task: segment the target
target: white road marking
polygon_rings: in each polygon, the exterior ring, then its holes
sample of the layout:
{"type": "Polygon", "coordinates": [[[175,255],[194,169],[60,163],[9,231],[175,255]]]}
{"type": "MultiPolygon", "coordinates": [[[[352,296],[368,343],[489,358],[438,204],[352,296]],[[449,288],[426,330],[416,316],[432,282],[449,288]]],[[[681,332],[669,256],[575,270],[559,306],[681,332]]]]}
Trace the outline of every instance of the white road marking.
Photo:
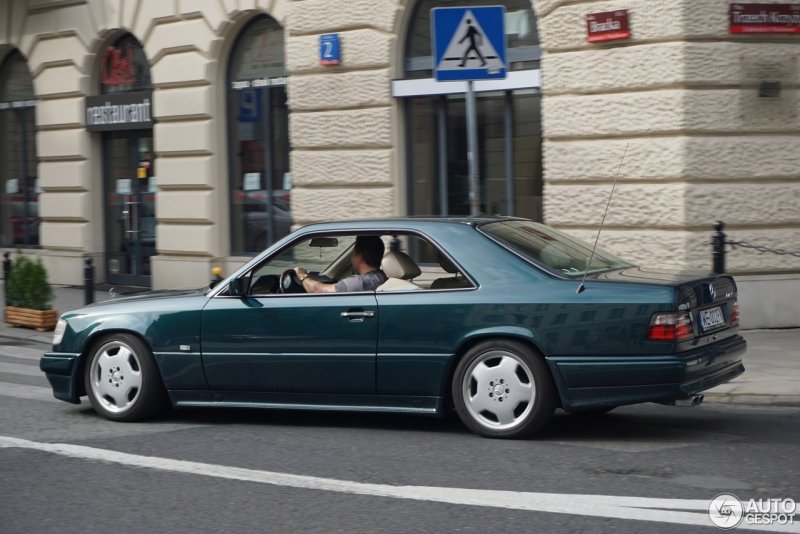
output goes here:
{"type": "Polygon", "coordinates": [[[45,376],[43,372],[36,366],[26,364],[10,363],[0,362],[0,373],[6,373],[30,376],[36,376],[44,378],[45,376]]]}
{"type": "MultiPolygon", "coordinates": [[[[13,437],[0,436],[0,448],[20,448],[36,450],[73,458],[106,462],[129,466],[296,488],[381,497],[553,513],[705,526],[713,526],[706,512],[710,500],[671,499],[619,496],[522,492],[422,486],[400,486],[368,483],[234,467],[166,458],[138,455],[71,444],[36,442],[13,437]]],[[[743,525],[739,528],[777,532],[800,532],[800,525],[743,525]]]]}
{"type": "Polygon", "coordinates": [[[5,396],[31,400],[62,402],[54,397],[51,389],[44,387],[26,385],[4,382],[0,382],[0,396],[5,396]]]}

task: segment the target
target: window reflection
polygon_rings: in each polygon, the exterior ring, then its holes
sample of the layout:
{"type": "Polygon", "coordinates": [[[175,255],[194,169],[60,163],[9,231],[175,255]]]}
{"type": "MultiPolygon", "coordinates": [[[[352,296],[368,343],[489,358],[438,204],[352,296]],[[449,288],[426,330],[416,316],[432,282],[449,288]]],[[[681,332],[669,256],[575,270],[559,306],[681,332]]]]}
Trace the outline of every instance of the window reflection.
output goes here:
{"type": "Polygon", "coordinates": [[[284,57],[284,32],[273,18],[261,17],[248,25],[239,37],[232,53],[228,79],[229,152],[230,162],[232,241],[231,249],[234,254],[250,254],[258,252],[289,233],[293,222],[291,211],[292,178],[289,165],[289,150],[288,113],[284,57]]]}
{"type": "Polygon", "coordinates": [[[39,244],[39,225],[38,206],[39,188],[36,159],[35,97],[30,73],[22,55],[15,51],[10,53],[0,67],[0,188],[0,246],[30,246],[39,244]]]}
{"type": "MultiPolygon", "coordinates": [[[[516,89],[512,91],[480,92],[476,95],[477,111],[481,212],[491,215],[514,215],[540,221],[542,217],[542,168],[541,97],[538,89],[516,89]]],[[[465,94],[457,94],[412,97],[405,99],[408,152],[408,212],[414,215],[470,215],[467,149],[465,94]]],[[[535,15],[528,0],[511,0],[502,3],[506,9],[505,24],[511,70],[539,68],[538,35],[535,15]]],[[[451,2],[440,0],[422,0],[416,4],[414,19],[410,22],[406,51],[406,79],[431,78],[430,13],[431,8],[452,6],[451,2]]],[[[459,1],[459,6],[478,6],[486,4],[479,0],[459,1]]]]}

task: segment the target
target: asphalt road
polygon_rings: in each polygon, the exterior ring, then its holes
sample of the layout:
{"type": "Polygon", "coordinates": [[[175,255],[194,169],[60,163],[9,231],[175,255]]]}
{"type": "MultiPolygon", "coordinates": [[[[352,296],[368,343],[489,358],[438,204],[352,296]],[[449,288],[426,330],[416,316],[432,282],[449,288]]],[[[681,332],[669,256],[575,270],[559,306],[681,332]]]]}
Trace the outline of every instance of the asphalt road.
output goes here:
{"type": "Polygon", "coordinates": [[[444,420],[405,416],[222,410],[178,411],[151,423],[123,424],[109,422],[96,416],[86,400],[77,406],[53,400],[37,362],[44,345],[14,346],[0,339],[0,532],[24,532],[481,532],[714,532],[706,511],[708,501],[721,492],[731,492],[742,498],[800,498],[800,409],[707,404],[691,409],[652,405],[621,408],[605,416],[590,418],[559,413],[545,433],[535,441],[492,441],[469,434],[454,418],[444,420]]]}

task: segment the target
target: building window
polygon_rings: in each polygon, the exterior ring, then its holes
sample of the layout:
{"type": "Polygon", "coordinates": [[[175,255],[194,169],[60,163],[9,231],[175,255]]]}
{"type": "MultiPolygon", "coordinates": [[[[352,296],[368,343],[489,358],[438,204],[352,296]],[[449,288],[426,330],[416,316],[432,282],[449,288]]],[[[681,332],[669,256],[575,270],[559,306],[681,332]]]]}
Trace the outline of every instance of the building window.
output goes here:
{"type": "Polygon", "coordinates": [[[18,51],[12,51],[0,65],[0,188],[0,246],[35,246],[39,244],[39,222],[38,207],[39,187],[37,171],[36,149],[35,98],[31,76],[24,58],[18,51]]]}
{"type": "Polygon", "coordinates": [[[107,47],[100,60],[99,71],[101,94],[109,94],[139,91],[152,89],[149,63],[142,46],[133,35],[126,34],[119,38],[111,45],[107,47]]]}
{"type": "Polygon", "coordinates": [[[229,63],[227,93],[229,171],[232,233],[231,238],[231,253],[236,254],[254,254],[290,233],[292,224],[291,203],[292,179],[289,164],[289,139],[284,52],[284,30],[274,19],[265,16],[256,19],[246,26],[235,43],[229,63]]]}
{"type": "Polygon", "coordinates": [[[86,97],[87,115],[87,130],[98,133],[102,141],[105,224],[105,259],[106,281],[113,284],[148,287],[151,283],[151,259],[156,253],[156,230],[157,172],[153,138],[152,87],[149,64],[141,44],[131,34],[123,34],[105,47],[98,56],[98,94],[86,97]]]}
{"type": "MultiPolygon", "coordinates": [[[[491,84],[476,82],[481,211],[486,214],[514,215],[538,220],[542,219],[542,154],[540,76],[539,65],[540,53],[536,20],[529,0],[509,0],[501,3],[506,7],[505,27],[508,46],[509,74],[505,80],[493,80],[491,84]]],[[[446,7],[452,4],[444,0],[421,0],[416,5],[407,36],[404,79],[393,82],[393,95],[404,100],[406,122],[407,188],[407,211],[413,215],[466,215],[470,214],[467,154],[465,84],[452,82],[441,84],[433,79],[430,28],[430,10],[435,7],[446,7]]],[[[484,5],[481,0],[466,0],[458,6],[484,5]]]]}

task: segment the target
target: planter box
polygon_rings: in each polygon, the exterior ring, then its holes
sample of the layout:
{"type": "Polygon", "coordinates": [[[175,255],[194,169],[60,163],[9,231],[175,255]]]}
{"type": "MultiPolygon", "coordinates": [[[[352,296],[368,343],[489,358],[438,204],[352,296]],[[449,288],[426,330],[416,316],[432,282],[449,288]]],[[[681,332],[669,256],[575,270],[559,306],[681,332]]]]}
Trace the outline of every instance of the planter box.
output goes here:
{"type": "Polygon", "coordinates": [[[5,319],[6,323],[12,326],[18,326],[34,328],[38,331],[48,331],[53,330],[58,320],[58,312],[52,309],[48,310],[37,310],[10,306],[6,306],[5,311],[5,319]]]}

